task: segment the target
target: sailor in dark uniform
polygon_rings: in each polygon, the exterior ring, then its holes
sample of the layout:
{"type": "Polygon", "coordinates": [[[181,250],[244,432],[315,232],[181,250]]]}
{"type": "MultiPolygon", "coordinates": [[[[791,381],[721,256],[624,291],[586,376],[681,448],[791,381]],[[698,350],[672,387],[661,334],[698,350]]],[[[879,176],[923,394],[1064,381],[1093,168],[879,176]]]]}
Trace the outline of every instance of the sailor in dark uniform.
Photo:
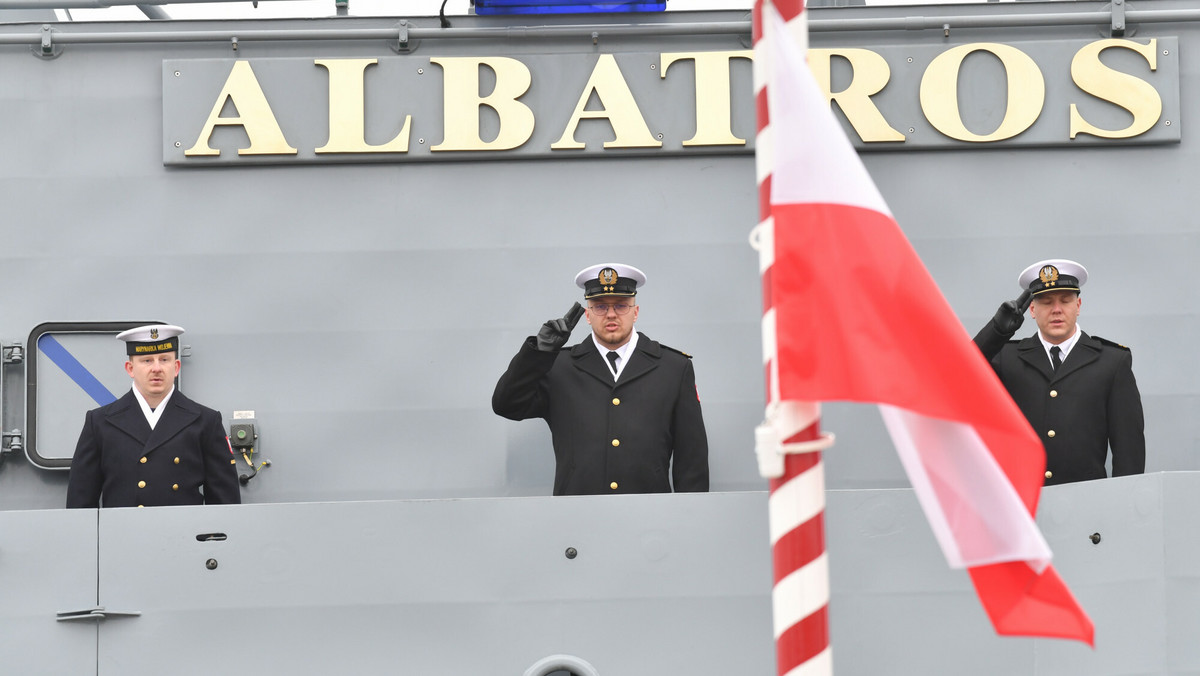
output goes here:
{"type": "Polygon", "coordinates": [[[122,507],[240,503],[239,483],[231,449],[218,412],[191,401],[173,387],[181,367],[177,339],[184,329],[170,325],[151,325],[131,329],[116,336],[127,343],[126,370],[133,380],[132,390],[116,401],[88,412],[71,464],[66,503],[67,508],[122,507]]]}
{"type": "Polygon", "coordinates": [[[1131,367],[1132,359],[1130,348],[1085,333],[1076,325],[1081,305],[1080,288],[1087,280],[1087,269],[1073,261],[1058,259],[1035,263],[1018,276],[1023,292],[1018,300],[1005,302],[974,340],[1045,445],[1047,460],[1045,479],[1047,485],[1106,478],[1105,461],[1111,448],[1113,476],[1144,473],[1145,463],[1144,419],[1141,399],[1131,367]],[[1021,325],[1026,306],[1039,327],[1036,335],[1020,340],[1009,340],[1021,325]]]}
{"type": "Polygon", "coordinates": [[[581,271],[576,278],[588,305],[585,313],[577,302],[564,318],[547,321],[536,336],[528,337],[496,385],[492,401],[494,413],[513,420],[543,417],[551,428],[556,464],[554,495],[687,492],[708,491],[709,485],[707,439],[690,356],[660,344],[633,330],[639,310],[634,297],[647,278],[639,269],[619,264],[600,264],[581,271]],[[581,313],[586,314],[592,335],[571,348],[563,348],[581,313]]]}

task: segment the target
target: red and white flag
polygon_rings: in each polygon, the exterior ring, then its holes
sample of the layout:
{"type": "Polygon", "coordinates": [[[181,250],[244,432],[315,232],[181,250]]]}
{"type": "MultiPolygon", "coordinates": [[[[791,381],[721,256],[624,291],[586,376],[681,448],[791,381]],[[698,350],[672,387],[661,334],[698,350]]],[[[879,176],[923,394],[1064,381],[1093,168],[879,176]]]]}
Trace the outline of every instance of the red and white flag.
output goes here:
{"type": "Polygon", "coordinates": [[[813,420],[814,402],[835,400],[878,403],[887,427],[925,513],[951,567],[968,568],[981,602],[998,633],[1093,641],[1093,625],[1050,564],[1050,551],[1034,520],[1045,464],[1043,445],[970,338],[895,221],[806,66],[802,4],[786,24],[773,4],[760,0],[756,18],[763,23],[755,57],[758,97],[765,91],[769,121],[758,138],[759,167],[769,166],[770,213],[756,229],[764,289],[763,341],[768,388],[767,424],[774,427],[778,439],[787,439],[813,420]]]}

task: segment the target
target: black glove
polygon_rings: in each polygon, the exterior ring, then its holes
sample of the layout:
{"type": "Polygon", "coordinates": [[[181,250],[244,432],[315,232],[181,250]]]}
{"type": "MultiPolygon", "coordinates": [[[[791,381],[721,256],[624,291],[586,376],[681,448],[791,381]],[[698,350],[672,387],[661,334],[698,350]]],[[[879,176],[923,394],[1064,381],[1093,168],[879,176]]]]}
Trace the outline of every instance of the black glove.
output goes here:
{"type": "Polygon", "coordinates": [[[1017,299],[1004,302],[999,307],[993,319],[994,324],[998,333],[1010,336],[1018,330],[1023,323],[1025,313],[1028,309],[1032,299],[1032,292],[1026,289],[1017,299]]]}
{"type": "Polygon", "coordinates": [[[563,318],[547,320],[536,335],[536,343],[538,351],[553,352],[557,351],[565,345],[574,327],[585,311],[577,301],[563,318]]]}

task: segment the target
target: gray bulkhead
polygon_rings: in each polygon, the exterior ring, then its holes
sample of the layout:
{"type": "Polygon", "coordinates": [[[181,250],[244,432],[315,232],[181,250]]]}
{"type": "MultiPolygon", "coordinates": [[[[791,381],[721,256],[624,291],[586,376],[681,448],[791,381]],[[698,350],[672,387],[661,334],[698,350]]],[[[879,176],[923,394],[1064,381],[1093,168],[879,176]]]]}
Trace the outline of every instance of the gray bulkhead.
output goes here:
{"type": "MultiPolygon", "coordinates": [[[[261,457],[273,462],[242,491],[246,507],[84,516],[62,510],[67,472],[37,468],[19,452],[4,453],[0,476],[0,589],[35,589],[52,581],[54,608],[18,605],[5,619],[7,642],[19,627],[74,632],[100,673],[145,673],[123,649],[139,645],[156,606],[110,605],[146,615],[105,621],[98,633],[68,621],[41,626],[46,614],[83,608],[130,581],[102,572],[143,555],[161,558],[155,584],[171,589],[176,565],[187,574],[179,606],[191,608],[216,575],[238,570],[235,584],[276,623],[300,602],[271,596],[299,578],[335,579],[347,545],[338,524],[357,523],[364,556],[404,557],[406,544],[470,557],[444,540],[451,528],[475,538],[496,567],[495,604],[455,617],[456,592],[436,578],[428,597],[396,586],[370,617],[415,631],[422,625],[389,604],[428,610],[446,624],[471,618],[511,621],[505,603],[568,618],[582,594],[586,622],[621,623],[619,582],[640,596],[666,595],[661,616],[753,627],[736,646],[759,671],[770,666],[769,552],[745,552],[744,531],[765,536],[765,502],[758,474],[751,444],[763,405],[758,264],[746,238],[758,215],[749,60],[730,59],[730,131],[746,145],[683,146],[695,131],[695,70],[686,60],[660,74],[662,53],[749,50],[748,30],[674,34],[646,29],[566,36],[516,30],[447,39],[428,35],[437,19],[418,16],[407,50],[395,38],[255,40],[255,31],[404,30],[394,19],[141,23],[53,25],[51,58],[35,55],[42,24],[0,25],[0,199],[5,206],[0,249],[0,337],[9,353],[43,322],[169,321],[187,328],[182,390],[226,415],[254,410],[261,457]],[[574,272],[605,260],[629,262],[648,272],[639,325],[650,337],[693,354],[711,446],[713,490],[729,495],[551,499],[551,441],[542,421],[508,422],[490,413],[491,388],[522,340],[577,299],[574,272]],[[529,65],[535,125],[529,146],[508,151],[434,152],[444,130],[440,57],[512,57],[529,65]],[[249,61],[295,156],[239,158],[236,130],[213,133],[224,154],[208,166],[185,157],[236,60],[249,61]],[[649,130],[663,134],[662,148],[602,149],[612,132],[603,120],[579,123],[584,150],[553,150],[600,54],[614,54],[649,130]],[[329,73],[315,59],[379,59],[364,72],[367,141],[382,145],[412,116],[407,155],[317,154],[327,139],[329,73]],[[509,589],[582,537],[608,552],[641,548],[605,572],[553,569],[555,589],[509,589]],[[91,575],[76,546],[96,553],[101,589],[63,589],[58,581],[91,575]],[[663,589],[648,584],[691,557],[695,586],[663,589]],[[29,555],[51,528],[62,534],[39,568],[5,548],[29,555]],[[219,531],[253,541],[199,542],[195,535],[219,531]],[[534,553],[502,556],[506,534],[534,553]],[[255,572],[282,575],[281,588],[254,583],[255,572]],[[71,43],[71,33],[133,37],[71,43]],[[181,39],[196,31],[241,37],[200,41],[181,39]],[[708,534],[687,527],[695,513],[711,519],[708,534]],[[731,613],[721,620],[695,611],[716,603],[731,613]],[[536,524],[543,536],[534,538],[503,518],[536,524]],[[465,525],[499,513],[493,531],[465,525]],[[728,548],[703,549],[705,536],[725,539],[728,548]],[[591,529],[598,518],[629,530],[591,529]]],[[[904,143],[858,144],[882,195],[970,334],[1016,291],[1016,274],[1035,259],[1067,256],[1091,270],[1080,323],[1086,331],[1130,345],[1146,411],[1147,472],[1168,474],[1046,490],[1041,517],[1062,574],[1097,621],[1097,653],[1049,642],[993,638],[962,574],[944,570],[874,406],[826,404],[823,426],[839,436],[824,464],[830,495],[834,651],[849,673],[958,673],[976,654],[990,657],[996,673],[1189,673],[1200,660],[1182,637],[1196,623],[1181,605],[1196,593],[1182,547],[1197,461],[1198,358],[1185,344],[1198,331],[1194,257],[1200,243],[1190,209],[1200,161],[1185,129],[1195,124],[1200,21],[1137,22],[1135,10],[1191,10],[1189,2],[1157,0],[1131,7],[1125,38],[1160,41],[1157,70],[1115,51],[1103,59],[1154,84],[1166,112],[1143,136],[1118,140],[1066,136],[1071,103],[1112,129],[1129,123],[1125,112],[1077,89],[1070,60],[1084,45],[1113,36],[1107,22],[961,27],[950,18],[1105,13],[1104,2],[812,9],[813,48],[863,48],[885,57],[892,78],[876,100],[904,143]],[[1011,45],[1035,61],[1045,79],[1045,106],[1034,124],[1010,141],[954,142],[932,128],[920,104],[920,82],[927,65],[951,47],[981,42],[1011,45]],[[942,634],[928,642],[896,599],[911,600],[942,634]],[[891,21],[883,30],[855,29],[857,20],[891,21]],[[1103,545],[1075,546],[1105,525],[1103,545]]],[[[985,56],[963,64],[975,83],[958,89],[962,102],[985,101],[970,124],[984,130],[1001,119],[1003,71],[985,56]]],[[[3,367],[3,429],[25,430],[26,363],[3,367]]],[[[747,11],[663,14],[645,24],[746,24],[747,11]]],[[[555,645],[509,638],[497,662],[521,669],[555,645]]],[[[50,403],[38,423],[73,439],[82,414],[50,403]]],[[[380,672],[398,659],[366,637],[352,647],[380,672]]],[[[198,616],[236,617],[242,602],[218,597],[198,616]]],[[[446,560],[426,553],[409,563],[413,575],[445,569],[446,560]]],[[[483,17],[452,17],[458,29],[500,25],[483,17]]],[[[361,574],[378,585],[392,567],[375,562],[361,574]]],[[[835,89],[850,77],[839,56],[832,71],[835,89]]],[[[110,366],[120,382],[121,347],[113,340],[110,366]]],[[[300,620],[271,636],[305,636],[300,620]]],[[[595,659],[591,643],[560,641],[595,659]]],[[[640,673],[623,662],[608,673],[640,673]]]]}

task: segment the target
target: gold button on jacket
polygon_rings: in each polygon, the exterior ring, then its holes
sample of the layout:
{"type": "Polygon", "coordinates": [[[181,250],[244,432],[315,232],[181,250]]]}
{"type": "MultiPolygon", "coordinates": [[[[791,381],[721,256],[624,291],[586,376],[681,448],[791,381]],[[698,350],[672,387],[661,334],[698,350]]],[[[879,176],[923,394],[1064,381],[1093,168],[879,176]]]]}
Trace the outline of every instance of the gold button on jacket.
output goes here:
{"type": "Polygon", "coordinates": [[[618,483],[614,481],[610,484],[610,488],[614,490],[616,490],[618,487],[618,483]]]}
{"type": "Polygon", "coordinates": [[[66,507],[74,508],[117,507],[240,503],[240,488],[236,466],[226,464],[232,457],[221,413],[193,401],[177,390],[165,404],[154,432],[156,441],[150,444],[151,431],[132,388],[123,396],[112,403],[87,412],[68,479],[66,507]]]}

